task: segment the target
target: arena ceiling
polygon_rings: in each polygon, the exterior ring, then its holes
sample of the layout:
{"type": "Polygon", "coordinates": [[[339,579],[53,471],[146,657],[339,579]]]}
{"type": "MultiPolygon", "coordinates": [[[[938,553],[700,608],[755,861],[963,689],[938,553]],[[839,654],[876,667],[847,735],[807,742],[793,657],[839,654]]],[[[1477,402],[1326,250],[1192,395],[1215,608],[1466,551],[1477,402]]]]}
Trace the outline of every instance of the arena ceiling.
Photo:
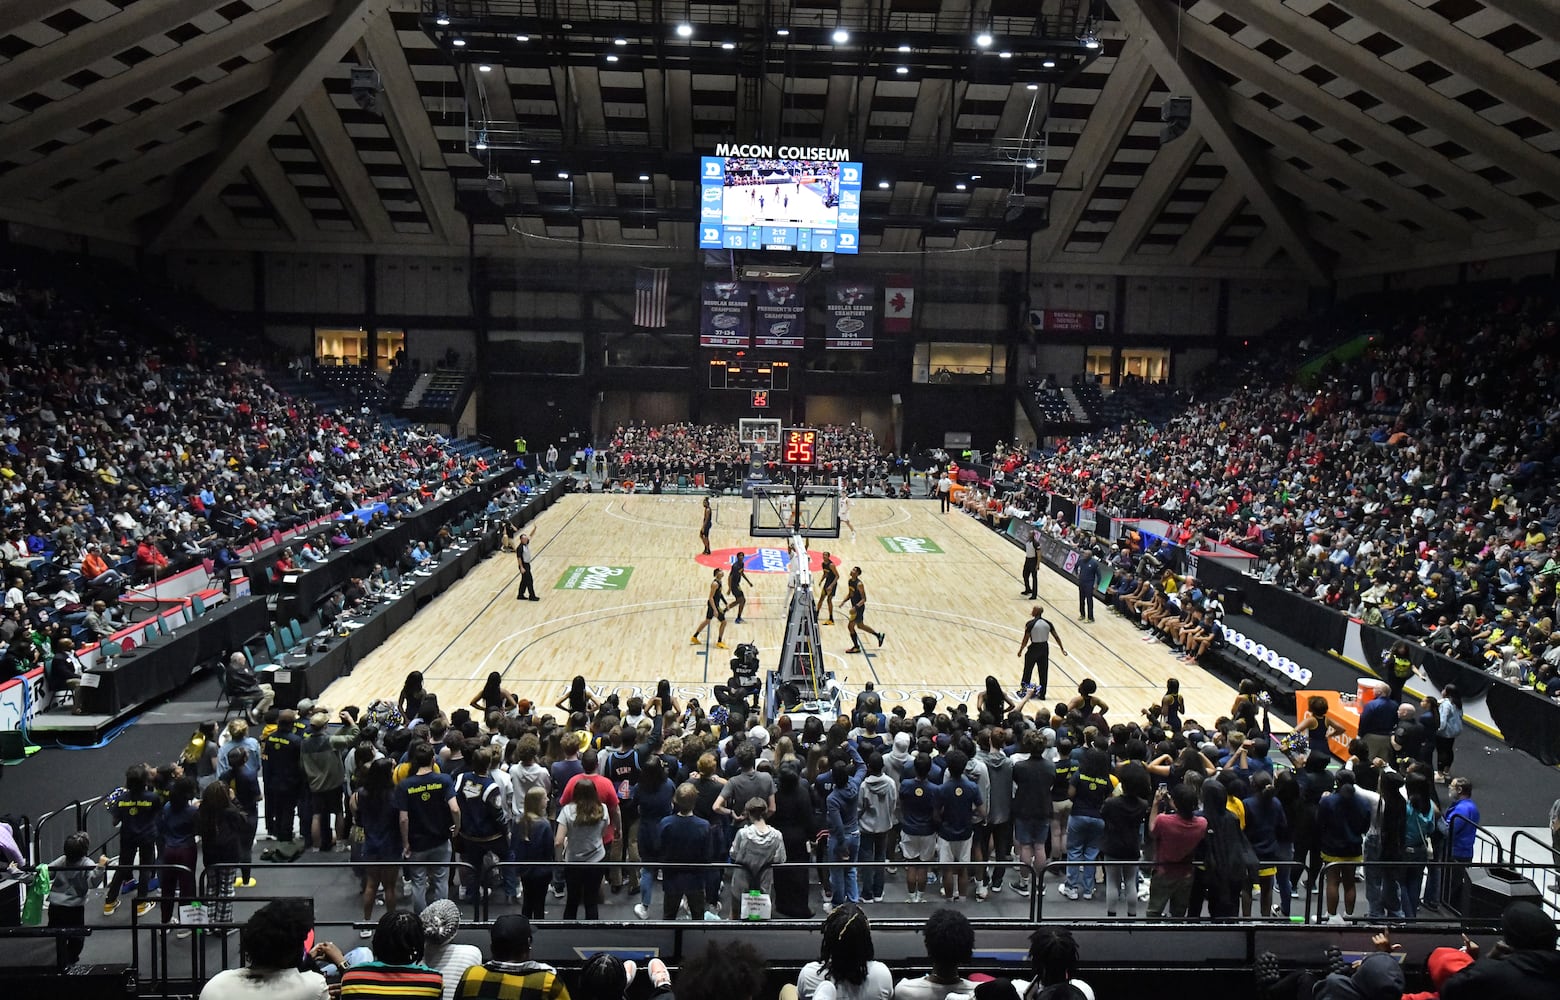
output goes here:
{"type": "Polygon", "coordinates": [[[1317,284],[1338,273],[1560,245],[1560,8],[1551,0],[1043,0],[739,0],[691,4],[659,0],[3,0],[0,4],[0,216],[165,248],[243,248],[345,252],[465,252],[471,211],[478,247],[526,249],[527,236],[648,247],[693,247],[697,192],[691,158],[721,142],[758,140],[847,147],[867,165],[864,250],[1031,245],[1035,265],[1295,269],[1317,284]],[[1161,143],[1161,107],[1170,95],[1193,99],[1186,134],[1161,143]],[[366,66],[379,75],[372,109],[360,106],[352,71],[366,66]]]}

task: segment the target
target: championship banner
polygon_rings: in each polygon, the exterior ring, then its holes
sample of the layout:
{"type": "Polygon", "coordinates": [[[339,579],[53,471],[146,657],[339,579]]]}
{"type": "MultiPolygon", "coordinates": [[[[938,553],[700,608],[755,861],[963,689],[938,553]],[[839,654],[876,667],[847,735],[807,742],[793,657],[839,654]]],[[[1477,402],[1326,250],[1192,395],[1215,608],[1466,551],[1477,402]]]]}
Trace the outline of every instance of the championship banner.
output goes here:
{"type": "Polygon", "coordinates": [[[1029,311],[1030,324],[1038,331],[1103,333],[1108,329],[1108,313],[1103,311],[1065,310],[1046,309],[1029,311]]]}
{"type": "Polygon", "coordinates": [[[759,349],[800,349],[804,346],[805,324],[805,303],[802,286],[794,283],[765,283],[759,289],[756,296],[757,319],[754,334],[754,346],[759,349]]]}
{"type": "Polygon", "coordinates": [[[828,350],[871,350],[873,346],[873,319],[875,304],[875,291],[870,284],[833,284],[828,287],[826,345],[828,350]]]}
{"type": "Polygon", "coordinates": [[[907,333],[911,331],[914,308],[914,288],[908,275],[889,275],[884,293],[884,318],[883,329],[885,333],[907,333]]]}
{"type": "Polygon", "coordinates": [[[748,290],[742,282],[703,282],[702,291],[700,334],[700,347],[705,348],[729,348],[746,349],[749,345],[749,303],[748,290]]]}

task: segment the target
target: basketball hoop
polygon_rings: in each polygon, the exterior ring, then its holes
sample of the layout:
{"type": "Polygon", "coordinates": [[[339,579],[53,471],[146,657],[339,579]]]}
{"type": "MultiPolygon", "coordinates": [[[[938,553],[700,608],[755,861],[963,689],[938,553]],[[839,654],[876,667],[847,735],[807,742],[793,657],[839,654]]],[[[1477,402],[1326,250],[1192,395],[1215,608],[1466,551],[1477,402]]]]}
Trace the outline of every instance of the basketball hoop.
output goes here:
{"type": "Polygon", "coordinates": [[[766,450],[768,435],[767,431],[762,429],[753,431],[752,438],[752,442],[754,449],[761,452],[766,450]]]}

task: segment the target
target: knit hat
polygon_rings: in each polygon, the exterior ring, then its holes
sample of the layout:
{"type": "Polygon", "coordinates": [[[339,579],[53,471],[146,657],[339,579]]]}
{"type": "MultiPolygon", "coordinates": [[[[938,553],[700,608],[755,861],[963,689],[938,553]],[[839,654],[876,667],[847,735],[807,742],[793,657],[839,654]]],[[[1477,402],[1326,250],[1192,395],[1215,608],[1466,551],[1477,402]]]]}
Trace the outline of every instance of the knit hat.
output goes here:
{"type": "Polygon", "coordinates": [[[1510,947],[1516,950],[1554,950],[1556,943],[1557,931],[1555,922],[1536,905],[1529,902],[1517,902],[1508,906],[1502,914],[1502,924],[1503,938],[1510,947]]]}
{"type": "Polygon", "coordinates": [[[420,915],[424,938],[429,944],[442,945],[449,943],[455,937],[460,921],[460,911],[458,905],[447,899],[442,899],[429,904],[420,915]]]}

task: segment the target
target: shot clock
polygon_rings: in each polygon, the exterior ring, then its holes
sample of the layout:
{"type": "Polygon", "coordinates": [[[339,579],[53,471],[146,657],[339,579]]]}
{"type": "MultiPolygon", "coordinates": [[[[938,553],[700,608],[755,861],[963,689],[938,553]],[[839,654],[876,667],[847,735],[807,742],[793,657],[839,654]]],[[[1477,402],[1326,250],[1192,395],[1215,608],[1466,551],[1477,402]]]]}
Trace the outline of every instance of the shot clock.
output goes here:
{"type": "Polygon", "coordinates": [[[818,433],[815,429],[799,428],[785,428],[782,437],[781,464],[788,467],[814,467],[817,463],[817,453],[818,433]]]}

